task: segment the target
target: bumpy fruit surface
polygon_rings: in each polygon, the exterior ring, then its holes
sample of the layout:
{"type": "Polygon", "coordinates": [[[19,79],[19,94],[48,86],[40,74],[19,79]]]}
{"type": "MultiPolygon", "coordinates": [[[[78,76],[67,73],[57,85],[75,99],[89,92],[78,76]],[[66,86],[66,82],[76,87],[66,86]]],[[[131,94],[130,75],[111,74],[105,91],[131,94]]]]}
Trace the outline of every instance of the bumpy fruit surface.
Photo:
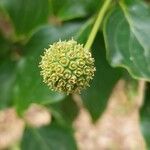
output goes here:
{"type": "Polygon", "coordinates": [[[43,81],[48,84],[49,87],[53,90],[60,92],[64,92],[68,94],[71,93],[80,93],[81,90],[87,88],[85,87],[89,86],[89,81],[93,78],[95,70],[94,64],[94,60],[91,55],[90,51],[84,49],[83,45],[77,43],[77,42],[72,39],[73,40],[65,41],[60,41],[55,43],[45,50],[44,54],[40,63],[41,73],[43,77],[43,81]]]}

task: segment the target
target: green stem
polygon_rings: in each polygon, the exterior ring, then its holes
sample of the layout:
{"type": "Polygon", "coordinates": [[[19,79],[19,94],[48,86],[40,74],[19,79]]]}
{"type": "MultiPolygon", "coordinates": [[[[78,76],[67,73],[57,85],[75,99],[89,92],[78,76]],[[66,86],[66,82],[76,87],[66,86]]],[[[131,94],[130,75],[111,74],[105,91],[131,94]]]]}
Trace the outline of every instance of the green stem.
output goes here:
{"type": "Polygon", "coordinates": [[[101,24],[103,20],[105,14],[110,5],[112,0],[105,0],[104,4],[103,5],[98,14],[98,16],[93,27],[88,39],[85,45],[86,50],[87,49],[90,49],[92,45],[96,35],[101,24]]]}

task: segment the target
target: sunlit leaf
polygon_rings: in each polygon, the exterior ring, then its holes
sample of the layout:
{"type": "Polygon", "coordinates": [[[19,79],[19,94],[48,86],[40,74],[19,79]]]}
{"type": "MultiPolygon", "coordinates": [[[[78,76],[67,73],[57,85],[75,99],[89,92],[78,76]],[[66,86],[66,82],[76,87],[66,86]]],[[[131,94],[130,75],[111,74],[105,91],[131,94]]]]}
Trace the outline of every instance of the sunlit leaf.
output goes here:
{"type": "Polygon", "coordinates": [[[25,133],[22,140],[21,147],[22,150],[77,150],[76,144],[71,131],[68,128],[59,126],[54,124],[47,127],[43,127],[38,129],[34,129],[30,128],[26,129],[25,133]]]}

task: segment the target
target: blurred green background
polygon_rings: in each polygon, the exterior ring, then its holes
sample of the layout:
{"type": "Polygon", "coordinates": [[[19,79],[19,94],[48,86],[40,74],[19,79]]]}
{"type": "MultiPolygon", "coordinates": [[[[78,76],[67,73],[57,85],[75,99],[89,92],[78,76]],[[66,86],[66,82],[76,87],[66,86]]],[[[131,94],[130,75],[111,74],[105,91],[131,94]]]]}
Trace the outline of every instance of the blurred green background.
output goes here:
{"type": "MultiPolygon", "coordinates": [[[[35,103],[43,105],[49,109],[52,115],[52,123],[45,127],[35,129],[27,126],[20,146],[22,150],[73,150],[78,149],[73,135],[74,131],[72,127],[72,122],[79,113],[79,109],[72,96],[68,96],[62,93],[53,92],[42,82],[42,78],[40,75],[40,70],[38,66],[41,59],[41,55],[46,48],[55,41],[69,39],[73,38],[79,42],[85,44],[94,22],[94,19],[99,9],[104,1],[102,0],[0,0],[0,109],[4,109],[10,107],[14,107],[20,116],[22,116],[29,106],[30,104],[35,103]]],[[[94,79],[91,83],[91,87],[82,92],[81,96],[83,101],[84,106],[89,112],[92,118],[93,122],[97,120],[105,109],[109,97],[114,86],[125,71],[119,68],[112,68],[109,64],[106,58],[106,53],[102,31],[100,28],[92,47],[92,53],[95,60],[96,69],[97,69],[94,79]]],[[[147,130],[150,124],[149,117],[150,119],[150,109],[148,100],[150,96],[150,94],[147,94],[146,99],[146,103],[143,108],[142,113],[143,124],[142,128],[150,144],[150,130],[147,130]]],[[[149,88],[148,86],[147,93],[149,93],[149,88]]]]}

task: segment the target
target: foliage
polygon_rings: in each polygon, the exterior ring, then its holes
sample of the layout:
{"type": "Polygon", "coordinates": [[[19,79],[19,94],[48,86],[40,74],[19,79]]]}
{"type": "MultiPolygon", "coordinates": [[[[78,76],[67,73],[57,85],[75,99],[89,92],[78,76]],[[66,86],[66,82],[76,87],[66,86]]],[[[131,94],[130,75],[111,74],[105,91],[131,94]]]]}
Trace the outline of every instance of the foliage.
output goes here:
{"type": "MultiPolygon", "coordinates": [[[[27,126],[21,144],[21,149],[32,149],[73,150],[77,149],[76,143],[74,137],[72,127],[72,123],[78,112],[78,108],[71,95],[68,96],[64,94],[51,91],[42,81],[40,74],[40,70],[38,66],[45,48],[48,48],[48,45],[59,40],[70,40],[72,37],[80,43],[88,46],[92,53],[95,60],[96,71],[95,76],[89,87],[81,93],[82,100],[84,105],[90,113],[93,121],[97,120],[105,109],[108,99],[116,82],[122,77],[124,72],[128,71],[132,77],[138,80],[142,79],[149,83],[150,79],[150,8],[149,3],[143,0],[121,0],[119,1],[111,0],[64,0],[0,0],[0,86],[0,109],[2,109],[13,106],[21,116],[31,103],[37,103],[46,106],[52,114],[53,118],[52,123],[48,126],[36,129],[27,126]],[[93,46],[85,44],[89,38],[93,46]],[[97,19],[97,13],[99,18],[93,30],[93,26],[97,19]],[[94,41],[92,41],[92,35],[94,41]]],[[[150,149],[150,133],[148,130],[150,122],[149,115],[150,88],[148,87],[146,91],[145,103],[141,112],[142,116],[141,122],[143,131],[148,143],[150,149]]]]}

